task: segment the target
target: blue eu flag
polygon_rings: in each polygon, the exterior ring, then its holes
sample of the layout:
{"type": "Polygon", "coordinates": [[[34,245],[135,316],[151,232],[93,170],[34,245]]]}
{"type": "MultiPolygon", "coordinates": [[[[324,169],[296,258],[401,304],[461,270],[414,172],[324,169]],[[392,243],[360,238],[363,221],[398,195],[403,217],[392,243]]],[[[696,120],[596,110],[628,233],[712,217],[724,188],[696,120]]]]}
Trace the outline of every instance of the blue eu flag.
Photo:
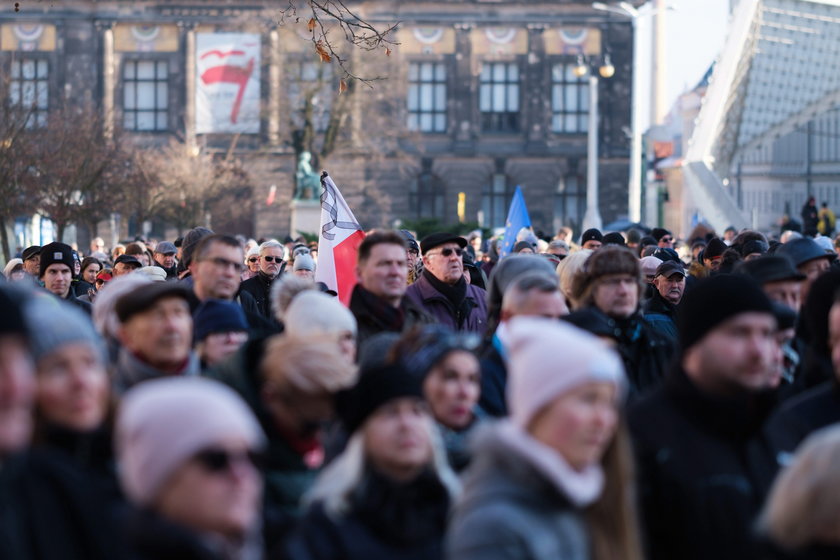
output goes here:
{"type": "Polygon", "coordinates": [[[511,252],[516,242],[516,236],[522,228],[531,227],[531,222],[522,192],[518,185],[512,199],[506,223],[506,227],[502,245],[498,255],[502,258],[511,252]]]}

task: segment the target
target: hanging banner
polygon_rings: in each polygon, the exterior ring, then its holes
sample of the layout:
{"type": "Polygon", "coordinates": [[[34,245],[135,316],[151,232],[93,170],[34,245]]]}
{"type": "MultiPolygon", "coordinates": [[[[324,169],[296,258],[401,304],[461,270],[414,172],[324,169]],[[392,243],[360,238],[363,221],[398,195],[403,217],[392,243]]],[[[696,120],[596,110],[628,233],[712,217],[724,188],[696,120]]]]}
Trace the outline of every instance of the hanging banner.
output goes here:
{"type": "Polygon", "coordinates": [[[197,33],[196,38],[196,133],[260,133],[260,35],[236,33],[197,33]]]}

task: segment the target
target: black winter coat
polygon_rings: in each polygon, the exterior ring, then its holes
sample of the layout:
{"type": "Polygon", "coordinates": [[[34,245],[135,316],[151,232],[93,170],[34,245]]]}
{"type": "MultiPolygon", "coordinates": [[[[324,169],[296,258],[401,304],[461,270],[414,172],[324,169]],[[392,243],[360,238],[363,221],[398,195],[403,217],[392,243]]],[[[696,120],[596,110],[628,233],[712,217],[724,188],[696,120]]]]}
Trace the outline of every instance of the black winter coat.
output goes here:
{"type": "Polygon", "coordinates": [[[255,276],[244,281],[240,285],[240,293],[247,292],[254,298],[258,312],[267,319],[272,319],[270,294],[272,283],[280,277],[270,278],[260,272],[255,276]]]}
{"type": "Polygon", "coordinates": [[[765,434],[781,466],[785,466],[800,443],[812,433],[822,428],[840,421],[840,385],[835,381],[829,381],[796,396],[787,401],[770,417],[765,428],[765,434]]]}
{"type": "Polygon", "coordinates": [[[386,332],[402,333],[406,332],[416,325],[431,324],[437,321],[407,298],[403,297],[399,307],[395,308],[364,289],[358,284],[354,287],[349,305],[349,309],[356,319],[358,327],[357,338],[357,345],[360,350],[368,339],[379,333],[386,332]]]}
{"type": "Polygon", "coordinates": [[[750,538],[752,525],[777,470],[775,459],[760,435],[760,429],[776,400],[773,393],[745,393],[737,398],[719,399],[701,392],[679,367],[669,374],[664,385],[630,408],[628,418],[638,463],[639,489],[649,560],[741,560],[758,557],[754,541],[750,538]]]}
{"type": "Polygon", "coordinates": [[[411,483],[400,485],[370,470],[352,497],[349,513],[337,518],[330,517],[320,505],[315,505],[302,521],[298,531],[288,540],[285,558],[292,560],[439,560],[443,557],[443,541],[449,504],[448,492],[433,473],[427,472],[411,483]]]}
{"type": "Polygon", "coordinates": [[[486,343],[479,356],[481,375],[481,388],[479,402],[479,407],[490,416],[499,417],[507,416],[508,412],[506,400],[507,368],[503,357],[499,349],[501,342],[494,334],[486,343]]]}

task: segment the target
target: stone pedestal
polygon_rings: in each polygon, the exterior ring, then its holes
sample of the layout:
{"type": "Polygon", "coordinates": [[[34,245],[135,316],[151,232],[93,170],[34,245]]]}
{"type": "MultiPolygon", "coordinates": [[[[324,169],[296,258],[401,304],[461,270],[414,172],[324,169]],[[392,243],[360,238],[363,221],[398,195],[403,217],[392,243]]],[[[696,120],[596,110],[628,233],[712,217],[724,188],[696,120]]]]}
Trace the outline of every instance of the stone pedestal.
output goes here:
{"type": "Polygon", "coordinates": [[[291,236],[297,238],[301,233],[312,234],[318,234],[320,230],[321,205],[319,200],[292,200],[291,205],[291,236]]]}

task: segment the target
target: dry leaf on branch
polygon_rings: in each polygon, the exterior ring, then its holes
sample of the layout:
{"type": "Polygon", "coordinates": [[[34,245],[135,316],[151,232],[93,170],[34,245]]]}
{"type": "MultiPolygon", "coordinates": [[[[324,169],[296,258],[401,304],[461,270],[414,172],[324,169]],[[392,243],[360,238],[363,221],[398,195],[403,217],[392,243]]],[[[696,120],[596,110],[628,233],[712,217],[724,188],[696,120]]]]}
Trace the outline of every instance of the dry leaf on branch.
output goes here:
{"type": "Polygon", "coordinates": [[[315,45],[315,48],[322,62],[326,63],[330,63],[332,59],[329,53],[325,47],[322,40],[318,40],[315,45]]]}
{"type": "Polygon", "coordinates": [[[344,93],[347,89],[347,84],[345,80],[341,78],[339,85],[339,94],[344,93]]]}
{"type": "Polygon", "coordinates": [[[309,32],[311,32],[315,30],[316,26],[316,21],[314,17],[308,21],[308,28],[309,32]]]}

